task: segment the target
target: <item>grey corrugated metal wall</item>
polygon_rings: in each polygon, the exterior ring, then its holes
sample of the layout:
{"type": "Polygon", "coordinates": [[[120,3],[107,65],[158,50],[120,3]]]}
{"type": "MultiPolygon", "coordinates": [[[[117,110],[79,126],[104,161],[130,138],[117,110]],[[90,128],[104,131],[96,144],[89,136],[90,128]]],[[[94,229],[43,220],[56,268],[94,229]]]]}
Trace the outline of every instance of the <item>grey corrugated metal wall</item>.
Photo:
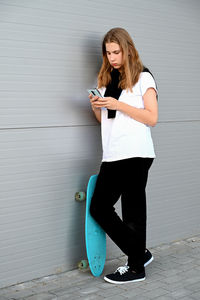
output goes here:
{"type": "MultiPolygon", "coordinates": [[[[97,172],[101,157],[100,130],[99,126],[93,117],[89,106],[86,89],[94,84],[96,75],[100,64],[101,40],[104,33],[112,27],[120,26],[126,28],[131,34],[141,55],[142,61],[154,72],[159,89],[159,101],[160,115],[159,124],[152,130],[156,147],[157,157],[150,174],[148,189],[148,245],[150,246],[177,239],[197,233],[200,229],[199,218],[200,208],[199,178],[200,172],[199,145],[200,117],[199,85],[200,21],[199,17],[200,2],[196,0],[158,1],[154,0],[114,1],[54,1],[0,0],[0,164],[1,170],[0,195],[0,287],[42,276],[75,268],[77,261],[85,257],[84,234],[84,214],[85,204],[74,202],[74,192],[85,189],[90,174],[97,172]]],[[[110,240],[108,246],[108,258],[121,254],[110,240]]]]}

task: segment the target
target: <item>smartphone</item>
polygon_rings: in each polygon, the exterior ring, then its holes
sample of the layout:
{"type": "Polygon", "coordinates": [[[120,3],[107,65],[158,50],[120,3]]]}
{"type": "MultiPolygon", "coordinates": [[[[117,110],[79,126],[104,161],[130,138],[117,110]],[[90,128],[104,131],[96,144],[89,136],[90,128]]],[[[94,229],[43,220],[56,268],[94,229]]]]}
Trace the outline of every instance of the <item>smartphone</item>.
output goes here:
{"type": "Polygon", "coordinates": [[[102,96],[100,92],[97,88],[92,88],[94,89],[89,89],[87,90],[89,94],[92,94],[93,96],[97,96],[101,98],[102,98],[102,96]]]}

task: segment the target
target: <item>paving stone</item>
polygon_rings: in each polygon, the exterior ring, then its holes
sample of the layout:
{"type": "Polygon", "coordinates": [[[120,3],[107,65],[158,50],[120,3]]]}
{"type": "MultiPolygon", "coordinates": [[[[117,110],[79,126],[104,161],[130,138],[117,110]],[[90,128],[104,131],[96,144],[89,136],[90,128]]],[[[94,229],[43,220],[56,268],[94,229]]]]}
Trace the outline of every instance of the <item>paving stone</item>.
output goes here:
{"type": "Polygon", "coordinates": [[[181,276],[185,283],[186,280],[191,278],[192,280],[193,278],[195,283],[197,278],[197,281],[198,279],[200,283],[200,275],[199,271],[194,268],[195,269],[190,270],[186,272],[182,272],[181,275],[181,276]]]}
{"type": "MultiPolygon", "coordinates": [[[[92,295],[84,296],[84,298],[81,297],[81,299],[88,300],[102,300],[102,297],[100,296],[98,296],[95,294],[92,295]]],[[[76,299],[75,297],[74,299],[76,299]]]]}
{"type": "Polygon", "coordinates": [[[199,282],[200,285],[200,276],[195,276],[195,275],[188,278],[185,278],[184,283],[183,283],[186,287],[194,284],[198,282],[199,282]]]}
{"type": "Polygon", "coordinates": [[[146,291],[150,291],[157,288],[162,287],[160,288],[165,288],[167,284],[158,280],[157,281],[153,281],[149,282],[150,281],[146,280],[143,287],[143,291],[146,290],[146,291]]]}
{"type": "Polygon", "coordinates": [[[57,296],[47,293],[41,293],[39,294],[27,297],[26,296],[26,300],[56,300],[58,299],[57,296]]]}
{"type": "MultiPolygon", "coordinates": [[[[173,299],[172,296],[171,296],[168,294],[165,295],[156,297],[155,300],[172,300],[173,299]]],[[[181,298],[181,300],[182,300],[182,299],[181,298]]]]}
{"type": "MultiPolygon", "coordinates": [[[[82,298],[80,296],[73,293],[68,294],[70,293],[60,296],[55,296],[57,297],[56,300],[78,300],[82,298]]],[[[23,300],[27,300],[29,299],[25,299],[23,300]]]]}
{"type": "Polygon", "coordinates": [[[104,298],[108,297],[113,296],[120,294],[119,293],[120,290],[122,294],[123,293],[120,289],[120,288],[115,285],[112,285],[112,289],[102,290],[98,291],[97,294],[99,296],[106,297],[104,298]]]}
{"type": "Polygon", "coordinates": [[[189,262],[189,264],[193,262],[194,260],[195,259],[187,256],[182,256],[184,255],[177,257],[175,257],[175,262],[182,265],[183,264],[188,264],[189,262]]]}
{"type": "Polygon", "coordinates": [[[194,284],[188,285],[186,286],[186,290],[187,289],[193,292],[193,293],[198,291],[200,295],[200,280],[194,284]]]}
{"type": "Polygon", "coordinates": [[[76,292],[80,290],[81,289],[75,286],[71,287],[66,287],[62,289],[52,290],[51,293],[57,296],[61,296],[65,295],[69,293],[69,294],[72,293],[76,292]]]}
{"type": "Polygon", "coordinates": [[[200,264],[199,266],[195,266],[195,269],[198,270],[199,273],[200,269],[200,264]]]}
{"type": "MultiPolygon", "coordinates": [[[[40,294],[39,293],[51,291],[56,290],[61,288],[61,284],[60,286],[59,282],[51,282],[53,283],[43,284],[41,285],[40,283],[39,285],[34,287],[33,289],[32,287],[32,291],[36,294],[40,294]]],[[[68,285],[65,284],[63,287],[67,287],[68,285]]]]}
{"type": "Polygon", "coordinates": [[[78,293],[80,293],[80,295],[94,294],[100,291],[100,289],[94,286],[95,287],[89,286],[91,287],[86,286],[85,287],[79,290],[78,293]]]}
{"type": "MultiPolygon", "coordinates": [[[[109,284],[102,279],[102,281],[100,281],[97,283],[97,287],[101,290],[113,289],[113,285],[111,284],[109,284]]],[[[120,285],[121,290],[122,289],[125,289],[125,285],[120,285]]]]}
{"type": "Polygon", "coordinates": [[[134,299],[135,299],[135,296],[138,296],[143,294],[144,293],[144,289],[142,287],[140,288],[141,287],[136,287],[134,288],[129,285],[129,289],[127,285],[127,290],[124,291],[123,296],[127,298],[134,299]]]}
{"type": "Polygon", "coordinates": [[[164,280],[164,282],[169,284],[177,282],[180,282],[181,278],[179,277],[181,276],[176,274],[169,277],[166,277],[164,280]]]}
{"type": "Polygon", "coordinates": [[[34,293],[31,289],[19,290],[16,289],[16,290],[9,291],[3,295],[1,296],[8,298],[8,299],[12,299],[21,300],[23,298],[34,295],[34,293]]]}
{"type": "Polygon", "coordinates": [[[149,296],[145,294],[146,295],[141,295],[143,294],[139,295],[138,295],[133,298],[134,297],[130,297],[127,299],[141,300],[151,300],[147,297],[149,296]]]}
{"type": "Polygon", "coordinates": [[[188,272],[190,270],[194,270],[192,269],[196,268],[196,263],[194,262],[190,263],[184,264],[177,266],[177,270],[181,272],[188,272]]]}
{"type": "Polygon", "coordinates": [[[167,290],[169,292],[171,292],[184,288],[183,282],[181,281],[177,282],[171,283],[170,284],[165,282],[162,283],[164,283],[163,288],[167,290]]]}
{"type": "Polygon", "coordinates": [[[9,299],[3,296],[0,296],[0,300],[7,300],[9,299]]]}
{"type": "Polygon", "coordinates": [[[157,281],[159,281],[166,278],[162,273],[163,272],[159,273],[158,272],[156,273],[151,274],[147,273],[146,280],[155,281],[159,280],[157,281]]]}
{"type": "MultiPolygon", "coordinates": [[[[200,294],[198,291],[197,293],[193,293],[190,297],[192,298],[190,299],[199,300],[200,298],[200,294]]],[[[187,298],[187,300],[188,300],[188,299],[187,298]]]]}
{"type": "Polygon", "coordinates": [[[162,271],[162,275],[168,278],[168,277],[176,275],[178,276],[179,273],[183,271],[179,269],[170,269],[162,271]]]}
{"type": "Polygon", "coordinates": [[[81,299],[88,300],[110,299],[121,300],[125,299],[144,300],[170,300],[174,299],[189,300],[200,299],[200,235],[195,236],[181,241],[177,241],[170,244],[166,244],[150,249],[153,253],[154,259],[153,263],[146,268],[146,280],[142,282],[120,285],[114,285],[107,283],[103,280],[104,275],[111,272],[126,262],[126,256],[121,256],[118,258],[106,262],[104,273],[98,278],[92,276],[91,271],[83,272],[76,270],[42,278],[19,284],[11,287],[0,289],[0,300],[77,300],[81,299]]]}
{"type": "MultiPolygon", "coordinates": [[[[121,300],[126,299],[128,298],[123,295],[117,295],[119,296],[114,296],[114,300],[121,300]]],[[[113,296],[111,296],[109,297],[104,298],[107,299],[113,300],[113,296]]],[[[102,299],[102,298],[103,297],[99,298],[102,299]]],[[[96,300],[96,298],[94,299],[96,300]]],[[[84,300],[85,300],[85,299],[84,298],[84,300]]]]}
{"type": "Polygon", "coordinates": [[[155,299],[157,297],[165,295],[169,292],[168,291],[162,288],[156,288],[158,289],[154,289],[145,293],[145,294],[148,298],[149,299],[155,299]]]}
{"type": "Polygon", "coordinates": [[[25,284],[19,284],[5,288],[0,289],[0,296],[3,295],[7,294],[8,296],[8,294],[19,293],[21,291],[27,290],[31,290],[34,285],[32,283],[32,281],[31,281],[28,286],[28,288],[26,288],[25,284]]]}
{"type": "Polygon", "coordinates": [[[14,289],[9,288],[11,287],[5,288],[0,289],[0,296],[3,297],[5,295],[7,295],[11,293],[12,294],[15,289],[16,291],[16,287],[15,285],[14,289]]]}
{"type": "Polygon", "coordinates": [[[175,291],[170,294],[172,295],[174,299],[180,299],[182,300],[183,297],[188,297],[188,299],[191,295],[191,292],[185,289],[180,290],[182,289],[175,291]]]}
{"type": "Polygon", "coordinates": [[[91,278],[90,279],[84,280],[77,282],[72,282],[74,283],[69,286],[72,286],[70,287],[75,286],[80,288],[86,286],[91,285],[95,286],[94,285],[98,284],[98,281],[100,280],[97,280],[94,278],[95,279],[91,278]]]}
{"type": "Polygon", "coordinates": [[[171,292],[171,296],[175,299],[182,299],[182,298],[187,296],[188,298],[191,294],[191,291],[190,291],[186,289],[182,288],[183,289],[174,290],[176,291],[171,292]]]}

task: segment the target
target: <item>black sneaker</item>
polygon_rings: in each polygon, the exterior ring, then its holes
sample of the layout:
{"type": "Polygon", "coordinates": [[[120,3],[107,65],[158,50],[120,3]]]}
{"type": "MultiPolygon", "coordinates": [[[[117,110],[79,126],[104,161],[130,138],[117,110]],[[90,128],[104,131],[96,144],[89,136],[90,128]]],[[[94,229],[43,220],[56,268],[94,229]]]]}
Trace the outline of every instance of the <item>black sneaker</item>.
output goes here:
{"type": "Polygon", "coordinates": [[[112,274],[106,275],[104,278],[104,280],[110,283],[117,284],[122,284],[132,282],[137,282],[145,280],[145,273],[144,271],[140,273],[136,273],[136,272],[130,270],[129,266],[122,266],[124,267],[120,267],[112,274]]]}
{"type": "Polygon", "coordinates": [[[145,267],[151,263],[154,259],[153,255],[151,253],[148,249],[145,250],[144,263],[144,267],[145,267]]]}
{"type": "MultiPolygon", "coordinates": [[[[154,259],[153,255],[151,253],[148,249],[145,250],[144,263],[144,267],[145,267],[151,263],[154,259]]],[[[128,260],[125,265],[126,267],[128,264],[128,260]]]]}

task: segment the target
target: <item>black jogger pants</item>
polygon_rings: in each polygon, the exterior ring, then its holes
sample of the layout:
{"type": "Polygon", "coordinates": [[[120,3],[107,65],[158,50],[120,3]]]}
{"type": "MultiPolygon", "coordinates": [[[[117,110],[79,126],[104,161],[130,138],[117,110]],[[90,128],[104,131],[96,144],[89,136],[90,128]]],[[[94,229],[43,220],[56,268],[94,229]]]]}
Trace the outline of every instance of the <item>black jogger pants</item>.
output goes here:
{"type": "Polygon", "coordinates": [[[148,175],[148,171],[153,161],[153,158],[137,158],[139,157],[110,162],[103,162],[101,166],[91,204],[90,211],[93,217],[116,244],[128,257],[128,265],[137,272],[143,271],[144,267],[144,256],[146,245],[146,195],[145,191],[148,175]],[[122,219],[117,215],[114,206],[121,196],[122,214],[122,219]]]}

